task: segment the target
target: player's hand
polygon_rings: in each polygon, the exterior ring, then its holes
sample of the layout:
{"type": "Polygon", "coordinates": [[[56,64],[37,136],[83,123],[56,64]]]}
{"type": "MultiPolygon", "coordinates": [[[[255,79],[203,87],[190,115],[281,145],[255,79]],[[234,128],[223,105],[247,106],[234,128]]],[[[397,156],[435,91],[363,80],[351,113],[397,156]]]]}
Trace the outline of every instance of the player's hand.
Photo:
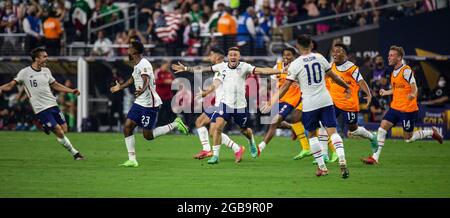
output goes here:
{"type": "Polygon", "coordinates": [[[364,99],[366,99],[366,103],[367,101],[366,106],[368,109],[369,107],[370,106],[372,97],[370,96],[365,96],[364,99]]]}
{"type": "Polygon", "coordinates": [[[72,93],[78,96],[80,95],[80,91],[78,89],[74,89],[73,88],[72,93]]]}
{"type": "Polygon", "coordinates": [[[143,87],[139,87],[135,92],[134,94],[136,98],[137,97],[143,93],[145,91],[141,88],[143,87]]]}
{"type": "Polygon", "coordinates": [[[203,91],[199,86],[199,92],[196,94],[194,99],[197,100],[199,100],[203,98],[203,91]]]}
{"type": "Polygon", "coordinates": [[[410,94],[407,95],[408,100],[412,100],[417,97],[416,96],[416,95],[410,93],[410,94]]]}
{"type": "Polygon", "coordinates": [[[351,92],[350,88],[346,88],[348,89],[345,89],[344,94],[345,92],[345,97],[346,99],[350,99],[351,97],[351,92]]]}
{"type": "Polygon", "coordinates": [[[173,73],[177,74],[175,73],[185,72],[187,68],[187,67],[179,62],[177,63],[179,64],[172,64],[172,70],[176,71],[173,73]]]}
{"type": "Polygon", "coordinates": [[[260,110],[261,112],[261,113],[265,114],[270,112],[272,107],[270,103],[271,102],[268,102],[266,103],[262,106],[260,110]]]}
{"type": "Polygon", "coordinates": [[[116,93],[114,92],[120,91],[120,84],[117,80],[115,81],[116,85],[112,86],[110,89],[111,93],[116,93]]]}
{"type": "Polygon", "coordinates": [[[1,88],[0,90],[0,96],[1,96],[3,91],[2,90],[1,88]]]}
{"type": "Polygon", "coordinates": [[[386,94],[386,90],[382,89],[381,88],[379,92],[380,96],[384,96],[386,94]]]}

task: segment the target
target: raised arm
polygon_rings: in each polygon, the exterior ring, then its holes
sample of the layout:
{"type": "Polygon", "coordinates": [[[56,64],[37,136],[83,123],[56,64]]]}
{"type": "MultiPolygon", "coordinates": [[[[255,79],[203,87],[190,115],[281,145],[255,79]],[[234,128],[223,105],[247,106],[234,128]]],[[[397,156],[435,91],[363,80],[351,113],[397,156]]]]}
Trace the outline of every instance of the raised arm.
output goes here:
{"type": "Polygon", "coordinates": [[[111,93],[115,93],[116,92],[124,89],[128,87],[134,83],[134,81],[133,77],[130,77],[125,83],[121,84],[116,80],[115,82],[116,84],[112,87],[110,89],[111,93]]]}
{"type": "Polygon", "coordinates": [[[197,73],[208,72],[212,72],[212,70],[211,66],[193,66],[189,67],[182,64],[183,63],[178,62],[178,64],[172,64],[171,68],[176,72],[173,73],[177,74],[176,73],[184,72],[197,73]]]}
{"type": "Polygon", "coordinates": [[[13,88],[17,86],[18,82],[17,84],[17,81],[13,80],[1,86],[0,87],[0,95],[5,91],[9,91],[13,89],[13,88]]]}
{"type": "Polygon", "coordinates": [[[348,86],[343,79],[336,74],[330,69],[327,72],[326,70],[326,75],[327,75],[335,82],[340,86],[344,88],[345,88],[345,93],[346,93],[348,98],[350,98],[351,91],[349,86],[348,86]]]}
{"type": "Polygon", "coordinates": [[[50,85],[52,89],[53,89],[59,92],[72,93],[78,95],[80,95],[80,91],[77,89],[72,89],[61,84],[56,81],[54,82],[50,85]]]}
{"type": "Polygon", "coordinates": [[[255,74],[268,75],[279,74],[286,73],[282,70],[281,70],[265,67],[266,68],[259,67],[255,67],[255,74]]]}
{"type": "Polygon", "coordinates": [[[286,93],[293,81],[291,80],[286,80],[280,89],[272,95],[270,102],[268,102],[261,108],[261,112],[264,113],[268,113],[271,109],[273,104],[274,104],[286,94],[286,93]]]}

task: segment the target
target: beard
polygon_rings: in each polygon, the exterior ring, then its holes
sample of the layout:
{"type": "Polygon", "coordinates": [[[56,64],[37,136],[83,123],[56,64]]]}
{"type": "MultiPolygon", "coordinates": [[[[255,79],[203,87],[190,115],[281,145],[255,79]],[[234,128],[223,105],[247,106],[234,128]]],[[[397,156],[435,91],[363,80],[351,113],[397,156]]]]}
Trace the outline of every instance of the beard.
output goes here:
{"type": "Polygon", "coordinates": [[[128,55],[129,59],[129,61],[133,61],[133,59],[132,55],[128,55]]]}

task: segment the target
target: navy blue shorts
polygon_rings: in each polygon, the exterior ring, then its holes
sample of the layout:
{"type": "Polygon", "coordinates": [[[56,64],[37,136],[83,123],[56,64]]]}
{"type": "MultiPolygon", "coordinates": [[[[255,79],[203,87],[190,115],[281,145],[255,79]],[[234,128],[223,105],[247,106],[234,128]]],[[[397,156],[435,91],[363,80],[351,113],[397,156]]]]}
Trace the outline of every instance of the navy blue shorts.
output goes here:
{"type": "Polygon", "coordinates": [[[138,126],[143,128],[144,129],[150,129],[150,130],[155,128],[157,120],[159,108],[158,107],[150,108],[144,107],[135,103],[133,103],[132,107],[128,113],[127,118],[135,122],[138,126]]]}
{"type": "Polygon", "coordinates": [[[49,108],[42,111],[36,114],[36,116],[38,120],[42,125],[44,129],[48,130],[52,130],[55,128],[57,124],[62,125],[66,123],[64,115],[57,106],[56,106],[49,108]]]}
{"type": "Polygon", "coordinates": [[[402,122],[402,126],[404,131],[407,132],[411,132],[414,130],[415,124],[418,118],[418,111],[412,112],[403,112],[390,108],[386,114],[385,115],[383,119],[388,121],[394,124],[394,126],[400,121],[402,122]]]}
{"type": "Polygon", "coordinates": [[[213,107],[206,108],[204,112],[208,117],[212,123],[215,123],[218,112],[217,114],[217,107],[211,106],[213,107]]]}
{"type": "Polygon", "coordinates": [[[287,119],[285,118],[291,113],[294,108],[294,106],[285,102],[279,102],[278,107],[279,110],[278,113],[283,119],[287,119]]]}
{"type": "Polygon", "coordinates": [[[233,118],[234,123],[236,123],[239,127],[243,129],[247,128],[248,122],[250,116],[249,113],[248,108],[234,109],[230,107],[225,104],[221,103],[218,109],[218,112],[216,118],[221,117],[226,121],[228,122],[233,118]]]}
{"type": "Polygon", "coordinates": [[[321,122],[323,126],[327,128],[336,127],[337,125],[336,117],[334,107],[335,106],[332,105],[328,106],[311,111],[302,113],[302,122],[306,130],[310,132],[316,131],[320,126],[319,121],[321,122]]]}
{"type": "Polygon", "coordinates": [[[336,116],[337,117],[342,114],[343,117],[346,124],[357,124],[358,120],[358,112],[351,112],[339,109],[339,108],[335,106],[335,110],[336,116]]]}

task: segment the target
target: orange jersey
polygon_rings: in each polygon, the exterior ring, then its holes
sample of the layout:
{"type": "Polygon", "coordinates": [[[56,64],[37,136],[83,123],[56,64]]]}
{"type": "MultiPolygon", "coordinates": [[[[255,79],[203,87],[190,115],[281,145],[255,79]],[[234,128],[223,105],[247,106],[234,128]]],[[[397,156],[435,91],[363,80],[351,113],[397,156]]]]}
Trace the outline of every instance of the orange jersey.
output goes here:
{"type": "MultiPolygon", "coordinates": [[[[299,104],[301,97],[301,91],[299,86],[297,82],[293,82],[284,96],[280,99],[279,98],[279,102],[284,102],[289,104],[295,107],[299,104]]],[[[277,83],[278,89],[282,87],[286,80],[287,76],[286,74],[276,74],[278,75],[274,75],[274,78],[278,79],[278,85],[277,83]]],[[[283,69],[283,62],[277,62],[277,66],[276,66],[279,70],[283,69]]]]}
{"type": "Polygon", "coordinates": [[[61,23],[57,18],[49,17],[51,18],[47,18],[43,24],[43,29],[44,35],[46,39],[58,39],[62,33],[63,32],[62,30],[61,23]]]}
{"type": "Polygon", "coordinates": [[[404,74],[405,70],[411,70],[411,78],[413,75],[413,73],[408,65],[403,65],[400,69],[399,73],[394,77],[394,71],[391,75],[391,84],[393,92],[393,98],[390,107],[396,110],[403,112],[413,112],[418,111],[417,97],[410,101],[407,97],[412,91],[412,87],[408,80],[404,78],[404,74]]]}
{"type": "Polygon", "coordinates": [[[332,63],[331,70],[336,74],[342,78],[346,84],[350,87],[351,93],[351,97],[348,99],[346,98],[345,89],[336,83],[330,78],[326,81],[329,83],[329,91],[334,103],[336,107],[342,110],[350,112],[359,112],[359,95],[358,97],[359,89],[359,85],[357,81],[361,79],[358,71],[358,67],[351,62],[348,61],[341,65],[341,70],[339,70],[335,63],[332,63]]]}

